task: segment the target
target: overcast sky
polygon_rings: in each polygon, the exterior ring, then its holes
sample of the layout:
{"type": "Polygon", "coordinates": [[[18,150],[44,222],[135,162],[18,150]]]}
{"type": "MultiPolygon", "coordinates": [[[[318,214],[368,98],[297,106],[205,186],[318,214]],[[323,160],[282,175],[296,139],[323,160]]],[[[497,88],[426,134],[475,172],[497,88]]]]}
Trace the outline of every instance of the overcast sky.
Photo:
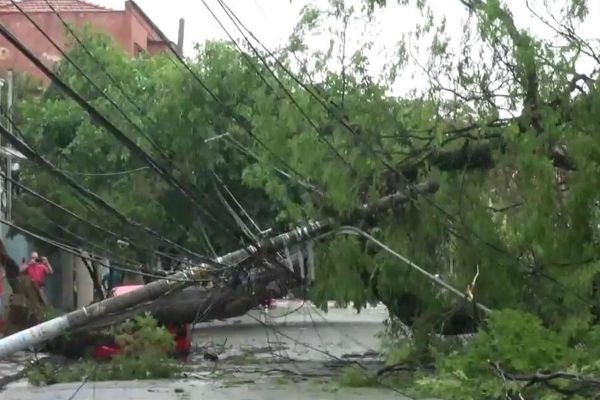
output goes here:
{"type": "MultiPolygon", "coordinates": [[[[305,4],[326,5],[329,0],[227,0],[226,2],[247,25],[264,41],[272,46],[282,43],[289,35],[298,19],[300,11],[305,4]]],[[[193,49],[193,42],[201,42],[207,39],[225,38],[224,33],[207,11],[201,0],[135,0],[144,10],[171,39],[176,40],[178,20],[183,17],[186,21],[186,49],[193,49]]],[[[385,14],[378,19],[384,39],[397,39],[398,33],[414,27],[415,15],[403,7],[388,7],[385,14]]],[[[436,10],[447,16],[451,25],[455,22],[455,29],[460,33],[460,20],[465,14],[464,6],[457,0],[427,0],[436,10]]],[[[507,0],[520,26],[530,26],[531,17],[525,6],[526,0],[507,0]]],[[[596,22],[600,22],[600,0],[590,0],[590,14],[595,17],[583,29],[589,34],[598,34],[598,27],[596,22]]],[[[119,9],[123,8],[125,0],[94,0],[90,2],[104,6],[119,9]]],[[[214,9],[221,18],[225,20],[216,0],[206,0],[210,7],[214,9]]],[[[356,3],[356,1],[346,0],[347,3],[356,3]]],[[[529,0],[534,4],[541,1],[529,0]]],[[[389,1],[393,4],[394,0],[389,1]]]]}
{"type": "MultiPolygon", "coordinates": [[[[298,19],[303,5],[310,4],[324,7],[330,0],[226,0],[226,4],[230,6],[241,20],[268,46],[272,48],[285,43],[298,19]]],[[[186,23],[185,36],[185,49],[187,54],[192,53],[194,44],[209,39],[226,39],[226,36],[200,0],[137,0],[137,2],[170,39],[176,41],[179,18],[185,18],[186,23]]],[[[363,41],[365,37],[374,37],[381,48],[390,48],[399,40],[402,33],[412,30],[419,17],[418,13],[406,7],[395,6],[387,8],[385,13],[379,13],[376,24],[370,24],[369,32],[365,32],[360,29],[354,29],[351,33],[355,41],[363,41]]],[[[465,7],[457,0],[428,0],[438,15],[445,15],[448,19],[448,31],[460,37],[463,28],[462,24],[466,14],[465,7]]],[[[550,31],[532,17],[525,5],[527,0],[506,0],[510,4],[518,26],[532,29],[535,33],[546,36],[550,35],[550,31]]],[[[600,22],[600,0],[590,0],[590,13],[593,17],[581,28],[582,35],[589,37],[600,37],[598,26],[600,22]]],[[[232,24],[227,21],[216,0],[206,0],[207,4],[215,11],[231,32],[236,32],[232,24]]],[[[124,0],[93,0],[94,3],[108,7],[119,9],[124,7],[124,0]]],[[[541,4],[543,0],[528,0],[533,4],[541,4]]],[[[346,0],[346,3],[358,3],[362,0],[346,0]]],[[[396,0],[389,0],[393,5],[396,0]]],[[[564,4],[564,0],[557,3],[564,4]]]]}
{"type": "MultiPolygon", "coordinates": [[[[272,49],[285,44],[299,18],[302,9],[307,3],[324,8],[330,0],[224,0],[247,27],[266,45],[272,49]]],[[[176,41],[179,17],[185,18],[185,52],[187,56],[193,55],[194,44],[210,40],[228,38],[204,6],[202,0],[137,0],[138,4],[171,40],[176,41]]],[[[371,65],[370,72],[372,76],[378,76],[385,63],[394,60],[396,45],[403,34],[414,30],[416,23],[423,20],[417,10],[397,5],[395,0],[389,0],[390,6],[377,14],[375,22],[366,25],[361,23],[350,29],[348,40],[354,48],[369,39],[373,39],[376,44],[369,54],[371,65]]],[[[427,0],[438,16],[447,16],[447,32],[456,38],[457,46],[463,32],[467,11],[459,0],[427,0]]],[[[553,33],[549,28],[533,17],[526,6],[526,0],[506,0],[512,10],[517,27],[530,29],[535,35],[548,38],[552,37],[553,33]]],[[[577,30],[585,38],[600,38],[600,0],[589,0],[591,18],[577,30]]],[[[392,88],[395,95],[426,84],[426,80],[414,77],[416,66],[410,73],[407,69],[392,88]]],[[[235,37],[240,38],[234,27],[229,21],[216,0],[205,0],[235,37]]],[[[96,4],[118,9],[124,8],[124,0],[94,0],[96,4]]],[[[319,46],[325,49],[329,44],[330,35],[314,38],[309,44],[313,47],[319,46]]],[[[589,73],[596,65],[585,61],[578,72],[589,73]]],[[[541,5],[549,0],[528,0],[535,8],[542,10],[541,5]]],[[[346,4],[361,4],[361,0],[345,0],[346,4]]],[[[430,42],[418,43],[419,49],[426,49],[430,42]]],[[[554,2],[550,0],[550,4],[564,4],[565,1],[554,2]]]]}
{"type": "MultiPolygon", "coordinates": [[[[188,53],[193,49],[194,43],[203,42],[208,39],[225,39],[226,36],[200,0],[171,0],[167,1],[151,0],[136,0],[137,3],[171,40],[176,41],[177,37],[178,22],[180,18],[184,18],[186,22],[185,37],[185,48],[188,53]]],[[[307,1],[301,0],[294,1],[284,0],[229,0],[225,3],[230,6],[244,23],[269,46],[273,46],[283,43],[297,21],[302,7],[307,1]]],[[[119,9],[123,9],[125,0],[96,0],[91,2],[104,6],[119,9]]],[[[207,4],[217,13],[220,8],[216,0],[207,0],[207,4]]],[[[226,18],[222,11],[217,15],[225,22],[226,18]]],[[[233,25],[228,24],[228,29],[233,25]]]]}

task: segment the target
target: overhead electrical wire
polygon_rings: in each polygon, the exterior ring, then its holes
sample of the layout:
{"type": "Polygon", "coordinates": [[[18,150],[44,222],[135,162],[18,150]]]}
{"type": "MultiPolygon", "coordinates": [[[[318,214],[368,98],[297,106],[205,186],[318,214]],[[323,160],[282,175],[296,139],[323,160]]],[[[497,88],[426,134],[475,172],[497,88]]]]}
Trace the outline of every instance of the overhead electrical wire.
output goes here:
{"type": "MultiPolygon", "coordinates": [[[[275,78],[286,92],[289,92],[278,78],[264,57],[252,43],[244,31],[252,37],[286,74],[320,104],[329,115],[335,116],[335,120],[338,122],[356,138],[362,142],[366,149],[379,158],[377,152],[373,149],[360,132],[353,128],[350,122],[346,116],[340,117],[340,109],[334,110],[321,96],[317,94],[300,79],[287,67],[280,60],[268,47],[264,45],[244,23],[239,18],[227,4],[224,0],[216,0],[219,4],[246,42],[256,56],[264,65],[267,69],[275,78]]],[[[394,167],[386,161],[379,159],[387,168],[395,171],[394,167]]],[[[214,18],[218,20],[214,13],[211,13],[214,18]]],[[[220,22],[219,25],[226,30],[220,22]]],[[[205,0],[202,0],[207,8],[205,0]]]]}
{"type": "MultiPolygon", "coordinates": [[[[88,102],[80,96],[54,73],[50,70],[21,42],[9,31],[4,26],[0,26],[0,33],[19,50],[47,76],[65,92],[69,96],[75,100],[92,118],[94,118],[105,128],[127,147],[132,153],[137,155],[151,168],[169,184],[182,194],[188,200],[204,215],[214,222],[219,224],[236,239],[241,239],[231,231],[231,227],[237,228],[235,226],[224,221],[219,221],[199,203],[186,186],[169,173],[147,153],[115,126],[111,123],[88,102]]],[[[117,108],[122,112],[119,108],[92,80],[71,60],[71,62],[86,79],[105,97],[117,108]]],[[[28,16],[31,22],[46,36],[47,36],[35,22],[28,16]]],[[[55,47],[69,60],[68,55],[64,54],[58,45],[54,43],[55,47]]],[[[211,242],[207,242],[208,247],[212,248],[211,242]]],[[[135,126],[135,124],[129,119],[130,123],[135,126]]],[[[53,39],[47,37],[50,41],[53,39]]],[[[204,235],[207,241],[208,237],[204,235]]]]}
{"type": "Polygon", "coordinates": [[[22,233],[23,234],[41,241],[66,252],[88,260],[95,262],[104,267],[128,273],[159,279],[169,280],[181,282],[195,283],[199,283],[212,281],[212,279],[203,279],[199,280],[193,279],[187,279],[171,278],[167,276],[159,275],[122,267],[117,265],[106,264],[96,258],[85,255],[78,249],[60,242],[35,233],[29,230],[7,220],[0,218],[0,223],[10,227],[22,233]]]}
{"type": "MultiPolygon", "coordinates": [[[[146,111],[133,100],[120,84],[110,73],[104,65],[87,46],[84,42],[64,19],[61,15],[50,2],[49,0],[45,0],[46,3],[83,50],[95,63],[109,80],[119,91],[131,105],[133,105],[140,113],[144,117],[150,121],[153,126],[158,127],[158,122],[149,116],[146,111]]],[[[110,176],[128,173],[128,171],[124,171],[122,172],[90,174],[92,173],[79,173],[79,175],[90,176],[110,176]]],[[[212,253],[216,255],[216,253],[208,238],[206,231],[202,225],[200,228],[209,248],[212,253]]],[[[174,161],[165,154],[161,152],[161,153],[173,167],[177,167],[174,161]]],[[[153,143],[150,138],[146,138],[153,143]]],[[[139,169],[147,168],[148,167],[143,167],[139,169]]],[[[182,171],[178,167],[178,171],[182,171]]],[[[131,171],[137,171],[138,169],[131,171]]]]}
{"type": "MultiPolygon", "coordinates": [[[[81,76],[85,78],[95,90],[113,106],[129,124],[151,144],[153,148],[167,160],[170,159],[169,158],[160,146],[142,129],[136,124],[130,118],[115,101],[102,90],[70,57],[30,15],[28,12],[24,11],[18,3],[14,0],[9,0],[17,9],[42,35],[61,55],[66,60],[79,72],[81,76]]],[[[45,2],[57,16],[61,19],[69,31],[71,28],[62,19],[48,0],[45,2]]],[[[110,76],[111,83],[115,84],[116,80],[110,76]]],[[[125,91],[121,89],[122,93],[129,98],[125,91]]],[[[121,87],[117,82],[116,84],[119,88],[121,87]]],[[[98,63],[102,69],[104,67],[98,63]]],[[[80,42],[79,38],[75,39],[80,42]]],[[[141,115],[145,115],[144,111],[141,115]]]]}
{"type": "MultiPolygon", "coordinates": [[[[255,47],[244,31],[245,31],[260,45],[282,70],[289,76],[327,111],[329,115],[334,115],[337,121],[356,138],[360,140],[368,151],[372,153],[387,168],[397,173],[400,173],[387,161],[382,159],[366,140],[361,133],[356,131],[352,126],[349,120],[344,116],[342,119],[339,115],[339,110],[333,110],[331,106],[319,95],[315,94],[311,89],[281,62],[277,56],[256,37],[252,31],[247,28],[239,18],[223,0],[216,0],[245,40],[253,52],[259,59],[273,76],[274,76],[283,87],[283,83],[278,79],[266,60],[255,47]]],[[[211,12],[214,18],[218,20],[214,13],[211,12]]],[[[202,0],[207,8],[206,0],[202,0]]],[[[225,29],[219,21],[222,28],[225,29]]]]}
{"type": "Polygon", "coordinates": [[[149,167],[146,166],[127,170],[108,172],[89,172],[67,171],[63,171],[70,175],[76,175],[90,177],[111,177],[118,176],[127,175],[145,170],[149,169],[149,167]]]}
{"type": "Polygon", "coordinates": [[[257,235],[245,224],[241,218],[233,209],[229,203],[225,198],[219,189],[217,188],[216,183],[214,183],[215,191],[218,197],[222,204],[229,213],[234,221],[248,237],[251,237],[253,241],[257,241],[257,235]]]}
{"type": "MultiPolygon", "coordinates": [[[[414,184],[407,179],[402,173],[388,161],[383,159],[365,140],[363,136],[353,128],[347,116],[340,117],[339,112],[339,106],[333,104],[329,104],[320,96],[315,93],[280,61],[278,57],[259,40],[243,23],[225,2],[224,0],[217,0],[217,1],[242,35],[250,47],[261,60],[267,69],[271,69],[268,64],[252,44],[248,37],[245,35],[240,26],[274,59],[278,66],[325,108],[330,114],[335,116],[337,121],[346,129],[365,144],[367,149],[389,170],[393,172],[397,175],[410,187],[414,189],[414,184]],[[333,110],[332,105],[336,106],[337,110],[333,110]]],[[[483,244],[499,253],[514,259],[520,264],[524,265],[528,268],[532,266],[524,263],[519,256],[515,255],[509,251],[500,247],[484,238],[470,227],[461,221],[457,221],[456,217],[450,213],[434,201],[426,196],[423,196],[426,202],[441,213],[452,222],[457,223],[461,226],[472,236],[483,244]]],[[[557,280],[550,276],[545,277],[545,278],[558,284],[557,280]]],[[[466,240],[463,236],[457,236],[459,239],[466,240]]],[[[390,158],[389,153],[385,153],[386,158],[390,158]]],[[[208,7],[205,0],[201,1],[208,7]]],[[[471,241],[467,240],[471,244],[475,244],[471,241]]],[[[232,37],[227,33],[230,38],[232,37]]]]}
{"type": "MultiPolygon", "coordinates": [[[[84,237],[70,230],[47,216],[43,213],[39,211],[38,215],[49,224],[75,240],[75,241],[87,246],[91,249],[94,249],[93,253],[101,254],[112,260],[118,261],[119,263],[129,265],[139,265],[144,264],[138,260],[134,260],[121,256],[115,256],[115,252],[84,237]]],[[[63,237],[66,241],[66,238],[63,234],[63,237]]],[[[77,244],[73,247],[79,247],[77,244]]]]}
{"type": "Polygon", "coordinates": [[[225,114],[234,120],[239,127],[243,130],[257,143],[262,147],[280,163],[283,165],[297,177],[306,182],[311,181],[293,167],[283,158],[275,152],[258,137],[254,134],[251,122],[232,108],[224,103],[215,93],[191,67],[183,58],[181,54],[174,48],[172,43],[161,31],[157,32],[159,37],[167,46],[178,62],[169,57],[169,60],[176,66],[182,66],[200,86],[217,104],[221,106],[225,114]]]}
{"type": "Polygon", "coordinates": [[[18,187],[32,196],[53,207],[58,210],[87,225],[98,231],[115,239],[117,244],[122,243],[127,247],[131,246],[140,250],[148,251],[160,256],[171,259],[173,261],[180,262],[181,260],[170,255],[138,244],[136,242],[124,235],[116,233],[93,222],[89,218],[85,218],[57,203],[9,176],[0,170],[0,176],[12,182],[12,184],[18,187]]]}
{"type": "MultiPolygon", "coordinates": [[[[338,158],[349,168],[351,172],[355,174],[356,170],[354,168],[341,154],[330,141],[326,138],[321,129],[313,119],[309,116],[307,112],[298,102],[290,91],[286,88],[277,75],[268,65],[266,61],[254,47],[252,47],[256,56],[261,60],[280,88],[304,118],[315,131],[319,140],[323,141],[336,156],[338,158]]],[[[239,46],[236,41],[225,27],[205,0],[201,0],[205,7],[222,29],[235,44],[235,46],[239,49],[241,54],[252,67],[262,80],[264,81],[265,79],[250,58],[239,46]]]]}
{"type": "MultiPolygon", "coordinates": [[[[66,94],[70,97],[85,111],[126,147],[132,153],[139,157],[167,183],[178,191],[200,211],[200,213],[206,216],[214,222],[218,223],[217,219],[201,205],[186,185],[177,179],[111,122],[92,105],[84,99],[52,71],[17,38],[7,29],[3,26],[0,26],[0,33],[23,54],[43,73],[48,77],[66,94]]],[[[71,64],[99,91],[129,122],[135,128],[143,134],[143,130],[132,121],[112,99],[108,96],[71,60],[71,64]]],[[[11,0],[17,7],[30,21],[62,54],[69,61],[70,57],[53,41],[33,19],[11,0]]]]}
{"type": "Polygon", "coordinates": [[[246,216],[246,217],[256,230],[256,231],[260,236],[264,232],[257,224],[240,202],[234,195],[219,175],[213,170],[212,173],[215,178],[221,185],[225,191],[239,209],[242,215],[246,216]]]}
{"type": "MultiPolygon", "coordinates": [[[[207,262],[211,260],[190,250],[162,236],[151,228],[138,223],[132,220],[128,217],[95,193],[82,186],[55,166],[48,160],[11,132],[7,130],[4,126],[0,125],[0,135],[5,137],[13,146],[27,157],[37,163],[55,177],[67,183],[76,192],[89,200],[93,203],[116,217],[125,224],[132,227],[146,232],[163,242],[175,247],[198,259],[207,262]]],[[[17,126],[13,126],[13,129],[21,134],[17,126]]],[[[0,24],[0,31],[4,28],[0,24]]]]}
{"type": "Polygon", "coordinates": [[[268,68],[268,64],[264,58],[252,44],[252,43],[244,31],[262,47],[263,49],[286,74],[320,104],[331,114],[336,116],[336,120],[346,129],[351,133],[355,135],[359,134],[352,126],[350,121],[345,118],[341,118],[323,98],[315,93],[284,64],[281,61],[270,49],[259,40],[256,36],[240,19],[224,0],[216,0],[222,8],[243,37],[254,52],[268,68]]]}
{"type": "MultiPolygon", "coordinates": [[[[84,51],[95,63],[109,80],[119,91],[123,95],[127,101],[137,109],[144,118],[148,119],[153,126],[158,127],[158,122],[149,116],[146,111],[133,100],[120,84],[110,73],[104,65],[94,54],[80,38],[77,34],[64,19],[55,7],[51,4],[49,0],[45,0],[45,2],[84,51]]],[[[152,145],[159,150],[161,155],[168,161],[170,166],[177,168],[182,174],[183,172],[177,166],[175,162],[165,153],[155,143],[150,137],[145,136],[152,145]]],[[[208,237],[206,230],[201,223],[200,229],[210,251],[216,256],[216,253],[208,237]]],[[[52,44],[66,57],[69,62],[77,68],[85,77],[85,74],[76,65],[60,48],[56,43],[52,44]]],[[[79,174],[86,176],[110,176],[123,174],[124,173],[86,174],[79,174]]],[[[40,30],[39,26],[28,16],[29,21],[40,30]]],[[[48,40],[52,42],[51,38],[44,34],[48,40]]],[[[137,129],[143,134],[142,129],[137,129]]],[[[23,13],[27,15],[23,10],[19,10],[23,13]]]]}

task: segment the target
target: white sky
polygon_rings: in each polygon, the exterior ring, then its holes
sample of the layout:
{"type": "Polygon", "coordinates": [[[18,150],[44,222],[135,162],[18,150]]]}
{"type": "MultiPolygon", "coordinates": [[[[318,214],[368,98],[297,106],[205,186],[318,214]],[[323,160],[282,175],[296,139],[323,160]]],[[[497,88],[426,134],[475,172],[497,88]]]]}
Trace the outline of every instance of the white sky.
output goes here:
{"type": "MultiPolygon", "coordinates": [[[[225,0],[247,27],[266,45],[272,49],[285,44],[294,27],[299,20],[300,12],[304,5],[309,4],[325,8],[330,0],[225,0]]],[[[172,41],[176,41],[179,18],[184,17],[186,22],[184,50],[187,56],[193,55],[194,44],[216,39],[227,39],[226,35],[206,9],[201,0],[137,0],[138,4],[172,41]]],[[[367,25],[357,25],[351,30],[349,40],[355,47],[369,38],[374,40],[376,45],[369,53],[371,65],[370,74],[377,76],[385,62],[395,59],[393,51],[402,34],[413,30],[416,23],[422,21],[420,14],[414,9],[395,5],[396,0],[389,0],[390,5],[382,12],[378,13],[375,21],[367,25]]],[[[457,0],[427,0],[438,15],[445,15],[447,19],[447,31],[458,41],[464,29],[463,24],[467,14],[464,6],[457,0]]],[[[517,25],[521,28],[526,27],[542,37],[552,37],[552,32],[532,16],[526,7],[526,0],[506,0],[514,14],[517,25]]],[[[590,0],[590,18],[578,31],[584,37],[600,37],[600,0],[590,0]]],[[[236,39],[240,37],[219,6],[217,0],[205,0],[236,39]]],[[[125,0],[91,0],[97,4],[122,10],[125,0]]],[[[328,48],[331,35],[313,38],[310,43],[311,47],[328,48]]],[[[419,79],[412,78],[407,71],[401,80],[408,86],[419,84],[419,79]]],[[[360,4],[362,0],[345,0],[347,4],[360,4]]],[[[539,5],[548,0],[528,0],[533,4],[539,5]]],[[[418,43],[418,47],[425,49],[430,42],[418,43]]],[[[589,66],[580,72],[591,72],[589,66]]],[[[556,2],[564,5],[564,0],[556,2]]]]}
{"type": "MultiPolygon", "coordinates": [[[[201,0],[171,0],[167,2],[160,0],[136,0],[137,3],[171,40],[176,41],[179,18],[184,18],[186,23],[185,30],[185,47],[186,53],[190,53],[193,49],[194,42],[203,42],[208,39],[226,39],[226,36],[204,6],[201,0]]],[[[290,33],[297,20],[305,0],[290,1],[286,0],[227,0],[226,2],[246,25],[267,45],[271,47],[283,43],[290,33]]],[[[108,7],[119,9],[123,9],[125,0],[92,0],[93,3],[108,7]]],[[[216,13],[220,8],[216,0],[207,0],[207,3],[216,13]]],[[[219,17],[225,22],[226,18],[223,12],[219,12],[219,17]]],[[[234,30],[231,24],[227,24],[228,29],[234,30]]]]}

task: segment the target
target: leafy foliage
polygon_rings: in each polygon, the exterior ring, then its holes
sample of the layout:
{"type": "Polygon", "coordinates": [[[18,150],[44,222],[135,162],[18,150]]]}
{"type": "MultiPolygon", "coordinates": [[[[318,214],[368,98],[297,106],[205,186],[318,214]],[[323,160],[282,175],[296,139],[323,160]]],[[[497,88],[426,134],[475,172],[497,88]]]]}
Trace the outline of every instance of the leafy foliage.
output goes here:
{"type": "MultiPolygon", "coordinates": [[[[226,230],[232,222],[215,196],[212,170],[218,173],[261,225],[280,228],[300,220],[345,216],[357,205],[428,179],[441,185],[433,196],[418,196],[410,205],[387,213],[370,232],[412,261],[463,291],[479,269],[474,299],[500,312],[491,315],[486,329],[470,347],[446,359],[433,339],[454,315],[465,314],[464,301],[456,300],[409,267],[361,240],[339,237],[320,245],[318,278],[310,293],[318,303],[331,299],[360,306],[382,300],[395,316],[414,327],[419,351],[438,361],[439,376],[421,382],[434,391],[447,390],[459,398],[477,398],[484,390],[492,399],[518,387],[501,380],[488,361],[496,362],[510,374],[530,374],[549,367],[590,374],[593,363],[574,344],[593,348],[598,317],[599,242],[598,195],[600,165],[598,65],[598,41],[584,39],[579,30],[589,18],[587,1],[526,1],[529,17],[557,35],[550,39],[516,18],[516,4],[492,0],[463,0],[455,3],[465,11],[451,20],[427,0],[389,2],[363,0],[364,9],[336,0],[321,9],[307,6],[287,45],[265,66],[251,48],[245,56],[228,43],[205,43],[189,64],[219,101],[206,92],[191,75],[164,57],[143,57],[129,61],[107,38],[84,32],[86,43],[144,110],[136,110],[78,46],[72,47],[72,57],[173,161],[169,161],[65,61],[56,68],[61,75],[150,154],[165,163],[173,173],[188,180],[215,220],[202,222],[218,253],[236,247],[240,234],[226,230]],[[403,37],[381,73],[372,74],[369,40],[349,50],[344,39],[353,26],[369,26],[388,7],[419,12],[422,18],[409,35],[403,37]],[[308,42],[328,35],[330,45],[313,51],[308,42]],[[393,89],[408,82],[421,84],[399,96],[393,89]],[[294,69],[303,85],[288,75],[283,67],[294,69]],[[486,359],[501,349],[506,352],[501,359],[486,359]],[[448,27],[458,21],[459,36],[448,27]],[[206,141],[227,133],[223,139],[206,141]]],[[[104,172],[135,169],[144,166],[73,103],[52,88],[39,98],[25,100],[18,106],[24,136],[66,172],[104,172]]],[[[164,233],[181,244],[207,252],[198,210],[148,170],[108,177],[73,174],[76,180],[110,201],[129,216],[164,233]]],[[[22,180],[92,221],[110,226],[152,249],[160,248],[156,240],[90,207],[41,171],[27,167],[22,180]]],[[[19,222],[63,236],[40,215],[108,247],[115,253],[141,258],[148,252],[116,249],[113,240],[64,216],[55,215],[30,198],[19,205],[19,222]]],[[[526,387],[540,398],[559,391],[537,384],[526,387]]],[[[479,320],[468,314],[462,328],[479,320]]]]}
{"type": "Polygon", "coordinates": [[[174,348],[174,341],[172,335],[164,328],[158,326],[156,320],[150,317],[141,316],[120,325],[116,338],[116,343],[123,348],[123,352],[113,357],[110,361],[99,363],[92,360],[84,359],[65,366],[49,362],[42,362],[29,371],[29,381],[35,385],[47,385],[64,382],[75,382],[84,379],[94,381],[152,379],[165,379],[174,377],[182,370],[170,356],[174,348]]]}
{"type": "Polygon", "coordinates": [[[597,372],[598,364],[595,350],[597,343],[593,333],[586,342],[573,347],[567,338],[542,326],[541,321],[532,315],[517,311],[506,310],[493,313],[489,318],[487,327],[463,350],[443,357],[438,362],[438,372],[436,376],[421,378],[417,383],[430,394],[443,396],[449,399],[516,398],[519,394],[525,398],[532,396],[542,399],[550,399],[561,398],[555,387],[565,392],[572,390],[580,396],[574,398],[585,398],[586,389],[591,394],[598,386],[585,388],[585,384],[578,383],[587,375],[597,372]],[[511,377],[531,375],[532,371],[563,371],[574,376],[570,379],[564,378],[546,382],[541,379],[519,379],[511,377]]]}

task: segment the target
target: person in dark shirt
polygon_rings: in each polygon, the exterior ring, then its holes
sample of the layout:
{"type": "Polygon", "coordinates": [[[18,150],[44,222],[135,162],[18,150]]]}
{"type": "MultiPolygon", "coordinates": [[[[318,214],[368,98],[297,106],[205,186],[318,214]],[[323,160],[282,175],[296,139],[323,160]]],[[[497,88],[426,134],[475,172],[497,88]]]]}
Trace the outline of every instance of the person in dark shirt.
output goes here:
{"type": "Polygon", "coordinates": [[[101,284],[109,294],[114,287],[122,285],[124,278],[124,273],[120,270],[113,268],[109,268],[109,271],[103,275],[101,284]]]}

